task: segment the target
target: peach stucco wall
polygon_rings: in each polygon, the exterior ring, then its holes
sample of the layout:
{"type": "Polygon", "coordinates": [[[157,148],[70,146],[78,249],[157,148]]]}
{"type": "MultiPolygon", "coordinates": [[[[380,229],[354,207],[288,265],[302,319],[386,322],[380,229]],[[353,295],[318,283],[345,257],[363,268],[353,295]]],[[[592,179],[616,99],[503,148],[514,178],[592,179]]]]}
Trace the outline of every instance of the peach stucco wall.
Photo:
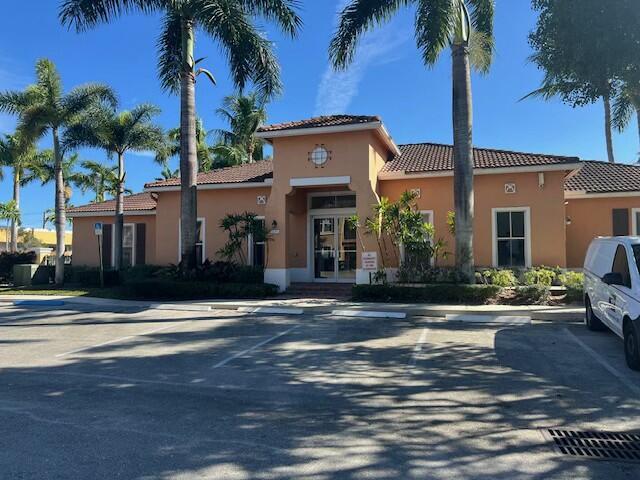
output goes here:
{"type": "MultiPolygon", "coordinates": [[[[257,196],[270,196],[269,188],[240,188],[232,189],[198,190],[198,218],[205,218],[205,257],[213,261],[219,259],[217,252],[224,244],[227,238],[225,233],[219,226],[220,220],[228,214],[249,212],[258,215],[264,215],[265,205],[257,205],[257,196]]],[[[156,254],[157,264],[176,264],[179,260],[179,228],[180,206],[180,192],[176,191],[159,193],[156,210],[158,235],[156,254]]]]}
{"type": "Polygon", "coordinates": [[[631,231],[632,227],[631,209],[640,208],[640,195],[633,197],[607,197],[576,199],[568,199],[566,208],[567,216],[572,222],[567,227],[567,266],[571,268],[582,268],[587,249],[592,239],[598,236],[609,236],[613,234],[612,209],[629,209],[629,226],[631,235],[635,233],[631,231]]]}
{"type": "MultiPolygon", "coordinates": [[[[492,209],[508,207],[530,207],[531,235],[531,260],[533,265],[565,266],[565,247],[564,172],[545,172],[545,187],[539,188],[538,173],[499,174],[495,175],[476,175],[474,179],[475,201],[474,240],[475,263],[479,266],[491,266],[493,262],[492,245],[492,209]],[[518,191],[514,194],[505,194],[505,183],[515,183],[518,191]]],[[[452,176],[381,181],[380,194],[396,201],[402,192],[417,188],[421,189],[421,196],[417,201],[420,210],[433,210],[436,236],[444,238],[448,245],[447,251],[454,252],[454,240],[448,231],[446,222],[447,212],[453,210],[453,180],[452,176]]],[[[452,255],[445,263],[451,264],[455,261],[452,255]]]]}
{"type": "MultiPolygon", "coordinates": [[[[98,245],[94,230],[94,223],[99,222],[106,224],[114,224],[114,218],[110,216],[102,216],[98,217],[76,217],[73,221],[73,265],[80,266],[99,266],[98,245]]],[[[129,216],[125,215],[124,222],[137,224],[142,223],[146,224],[145,241],[146,246],[145,261],[148,265],[156,263],[156,217],[153,215],[145,215],[129,216]]]]}

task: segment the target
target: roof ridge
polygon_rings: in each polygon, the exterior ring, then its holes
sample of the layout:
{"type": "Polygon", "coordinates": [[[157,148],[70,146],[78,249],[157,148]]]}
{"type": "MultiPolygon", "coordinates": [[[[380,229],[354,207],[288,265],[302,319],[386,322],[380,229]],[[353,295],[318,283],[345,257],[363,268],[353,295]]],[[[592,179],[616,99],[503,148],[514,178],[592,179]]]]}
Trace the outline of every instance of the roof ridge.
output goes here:
{"type": "MultiPolygon", "coordinates": [[[[554,154],[550,154],[538,152],[528,152],[516,150],[502,149],[474,146],[474,150],[479,150],[493,152],[508,153],[524,155],[530,155],[550,157],[557,158],[562,158],[575,159],[580,160],[579,156],[560,155],[554,154]]],[[[434,146],[440,146],[444,147],[453,148],[452,144],[443,143],[435,142],[418,142],[414,143],[398,144],[398,148],[409,146],[429,145],[434,146]]]]}

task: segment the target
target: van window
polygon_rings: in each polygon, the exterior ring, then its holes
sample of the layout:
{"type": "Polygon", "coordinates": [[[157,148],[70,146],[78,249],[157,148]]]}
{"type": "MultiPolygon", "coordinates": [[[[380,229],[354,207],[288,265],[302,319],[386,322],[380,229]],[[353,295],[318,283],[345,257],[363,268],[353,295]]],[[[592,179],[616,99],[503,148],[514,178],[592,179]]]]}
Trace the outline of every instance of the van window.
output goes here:
{"type": "Polygon", "coordinates": [[[627,258],[626,251],[623,245],[619,245],[617,248],[613,263],[612,270],[613,273],[617,273],[621,275],[623,283],[627,288],[631,288],[631,283],[630,272],[627,258]]]}
{"type": "Polygon", "coordinates": [[[633,254],[634,254],[634,258],[638,272],[639,274],[640,272],[640,245],[638,244],[632,246],[633,254]]]}

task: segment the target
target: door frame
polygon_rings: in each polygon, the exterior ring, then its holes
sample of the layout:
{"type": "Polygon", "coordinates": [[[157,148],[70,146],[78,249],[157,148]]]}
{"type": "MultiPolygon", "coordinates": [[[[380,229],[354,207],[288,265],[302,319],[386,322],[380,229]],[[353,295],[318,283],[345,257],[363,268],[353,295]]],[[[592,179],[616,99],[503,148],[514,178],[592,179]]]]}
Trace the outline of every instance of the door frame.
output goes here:
{"type": "MultiPolygon", "coordinates": [[[[324,191],[308,192],[307,197],[307,276],[310,282],[319,283],[349,283],[354,284],[356,280],[338,280],[338,274],[336,269],[334,278],[330,279],[319,279],[315,278],[315,257],[313,222],[315,218],[338,217],[348,217],[356,214],[356,207],[321,209],[311,209],[312,197],[331,196],[355,196],[357,202],[357,193],[351,190],[339,190],[337,191],[324,191]]],[[[338,260],[336,255],[336,265],[338,260]]],[[[356,243],[356,252],[358,247],[356,243]]]]}

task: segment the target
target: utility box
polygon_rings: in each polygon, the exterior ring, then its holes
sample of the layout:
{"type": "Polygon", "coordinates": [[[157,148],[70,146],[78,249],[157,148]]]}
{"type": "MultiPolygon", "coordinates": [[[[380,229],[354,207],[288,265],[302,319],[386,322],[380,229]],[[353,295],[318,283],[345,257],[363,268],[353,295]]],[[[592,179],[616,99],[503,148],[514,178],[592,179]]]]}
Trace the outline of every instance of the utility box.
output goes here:
{"type": "Polygon", "coordinates": [[[15,286],[32,286],[34,282],[33,281],[37,271],[38,271],[39,265],[35,264],[18,264],[13,266],[13,282],[15,286]]]}

